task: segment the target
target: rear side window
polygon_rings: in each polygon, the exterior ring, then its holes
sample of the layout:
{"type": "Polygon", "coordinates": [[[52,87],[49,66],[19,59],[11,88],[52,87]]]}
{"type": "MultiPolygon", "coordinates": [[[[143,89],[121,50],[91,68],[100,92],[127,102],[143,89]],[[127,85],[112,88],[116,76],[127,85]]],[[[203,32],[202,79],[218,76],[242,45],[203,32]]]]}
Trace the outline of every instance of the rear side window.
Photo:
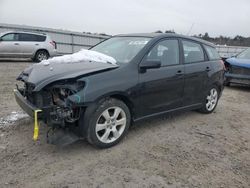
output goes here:
{"type": "Polygon", "coordinates": [[[32,34],[20,33],[19,36],[19,41],[30,41],[37,42],[41,42],[46,40],[46,36],[36,35],[32,34]]]}
{"type": "Polygon", "coordinates": [[[162,65],[162,66],[166,66],[179,64],[179,49],[178,40],[174,39],[166,39],[168,40],[161,41],[152,48],[147,57],[147,60],[154,60],[161,61],[162,65]]]}
{"type": "Polygon", "coordinates": [[[209,60],[216,60],[220,59],[220,56],[217,51],[214,47],[209,47],[211,46],[204,45],[206,51],[209,58],[209,60]]]}
{"type": "Polygon", "coordinates": [[[19,36],[19,41],[35,41],[35,36],[30,34],[20,33],[19,36]]]}
{"type": "Polygon", "coordinates": [[[199,43],[183,40],[182,43],[183,43],[184,57],[185,63],[190,63],[201,62],[205,60],[204,55],[204,53],[202,47],[199,43]]]}

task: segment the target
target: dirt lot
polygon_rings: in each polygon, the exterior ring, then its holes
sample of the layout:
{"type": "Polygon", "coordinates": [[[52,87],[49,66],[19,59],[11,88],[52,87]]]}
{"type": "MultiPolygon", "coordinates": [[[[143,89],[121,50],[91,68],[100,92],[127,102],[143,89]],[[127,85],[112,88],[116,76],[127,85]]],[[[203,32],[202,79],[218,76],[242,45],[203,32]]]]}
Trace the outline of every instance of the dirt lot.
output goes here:
{"type": "Polygon", "coordinates": [[[129,133],[120,144],[112,148],[103,150],[95,149],[85,141],[80,141],[67,147],[61,148],[46,144],[45,129],[41,130],[40,140],[35,144],[32,140],[33,127],[31,118],[22,116],[16,121],[5,121],[9,115],[20,111],[14,100],[12,90],[15,84],[15,78],[20,71],[31,63],[8,62],[8,63],[0,62],[0,73],[1,77],[0,86],[0,117],[2,121],[0,121],[0,187],[59,187],[108,187],[183,187],[250,187],[250,88],[238,87],[226,88],[215,112],[209,115],[205,115],[195,112],[189,112],[176,114],[138,123],[130,129],[129,133]]]}

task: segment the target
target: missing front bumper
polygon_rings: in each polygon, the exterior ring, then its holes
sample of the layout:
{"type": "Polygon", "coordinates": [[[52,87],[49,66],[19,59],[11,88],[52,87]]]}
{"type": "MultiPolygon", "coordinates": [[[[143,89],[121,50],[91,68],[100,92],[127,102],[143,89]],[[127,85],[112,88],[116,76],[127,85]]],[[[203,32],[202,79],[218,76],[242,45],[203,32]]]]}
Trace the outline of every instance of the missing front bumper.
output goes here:
{"type": "MultiPolygon", "coordinates": [[[[16,101],[21,108],[31,117],[34,119],[34,123],[33,140],[37,141],[39,136],[39,132],[40,120],[43,119],[43,116],[46,116],[46,109],[44,112],[40,109],[35,106],[26,99],[18,89],[14,89],[14,93],[16,101]]],[[[48,132],[47,133],[47,142],[51,144],[59,145],[60,146],[64,146],[72,143],[80,139],[78,138],[81,138],[71,131],[60,128],[54,129],[56,128],[50,128],[48,132]]],[[[52,122],[58,124],[62,123],[62,117],[60,117],[60,121],[56,121],[52,122]]],[[[58,117],[61,114],[59,113],[54,114],[58,117]]],[[[61,124],[60,127],[62,126],[61,124]]]]}
{"type": "Polygon", "coordinates": [[[35,114],[35,111],[39,111],[41,113],[39,113],[37,118],[40,119],[42,115],[41,110],[42,112],[42,110],[38,108],[31,103],[21,94],[19,90],[15,89],[14,90],[14,94],[16,101],[18,104],[30,117],[34,118],[35,114]]]}
{"type": "Polygon", "coordinates": [[[20,107],[30,116],[33,117],[34,121],[34,125],[33,138],[34,141],[37,141],[39,134],[39,122],[38,118],[40,113],[41,115],[42,111],[42,110],[38,108],[33,105],[23,97],[23,96],[16,88],[14,91],[15,98],[20,107]]]}

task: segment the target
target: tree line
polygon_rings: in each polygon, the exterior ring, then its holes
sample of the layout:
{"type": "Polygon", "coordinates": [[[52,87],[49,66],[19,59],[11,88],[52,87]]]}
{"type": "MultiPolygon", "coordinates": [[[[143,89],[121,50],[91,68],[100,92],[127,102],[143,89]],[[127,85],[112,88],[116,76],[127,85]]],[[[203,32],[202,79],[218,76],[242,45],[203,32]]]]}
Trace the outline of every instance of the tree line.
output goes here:
{"type": "MultiPolygon", "coordinates": [[[[217,45],[217,44],[219,45],[236,46],[243,46],[250,47],[250,37],[245,37],[238,35],[234,37],[233,38],[224,36],[214,37],[210,37],[208,33],[206,32],[205,34],[193,35],[193,37],[200,38],[207,41],[211,42],[217,45]]],[[[175,31],[173,30],[166,30],[165,33],[175,33],[175,31]]],[[[163,32],[159,30],[160,31],[156,31],[156,33],[163,33],[163,32]]]]}

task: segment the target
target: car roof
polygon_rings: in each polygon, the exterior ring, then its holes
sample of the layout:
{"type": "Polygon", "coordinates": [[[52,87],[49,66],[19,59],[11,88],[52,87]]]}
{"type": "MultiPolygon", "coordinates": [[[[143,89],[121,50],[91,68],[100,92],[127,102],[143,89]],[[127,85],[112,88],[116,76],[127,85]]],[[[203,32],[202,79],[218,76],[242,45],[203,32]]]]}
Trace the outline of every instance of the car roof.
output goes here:
{"type": "Polygon", "coordinates": [[[36,32],[38,33],[34,32],[22,31],[6,31],[8,32],[4,32],[0,34],[2,36],[9,33],[20,33],[29,34],[33,34],[37,35],[46,36],[46,34],[44,33],[40,33],[36,32]]]}
{"type": "Polygon", "coordinates": [[[174,37],[178,37],[182,38],[196,41],[210,46],[214,47],[216,46],[212,43],[198,38],[194,37],[187,36],[173,33],[134,33],[130,34],[122,34],[114,36],[115,37],[144,37],[157,38],[161,39],[159,38],[174,37]]]}

